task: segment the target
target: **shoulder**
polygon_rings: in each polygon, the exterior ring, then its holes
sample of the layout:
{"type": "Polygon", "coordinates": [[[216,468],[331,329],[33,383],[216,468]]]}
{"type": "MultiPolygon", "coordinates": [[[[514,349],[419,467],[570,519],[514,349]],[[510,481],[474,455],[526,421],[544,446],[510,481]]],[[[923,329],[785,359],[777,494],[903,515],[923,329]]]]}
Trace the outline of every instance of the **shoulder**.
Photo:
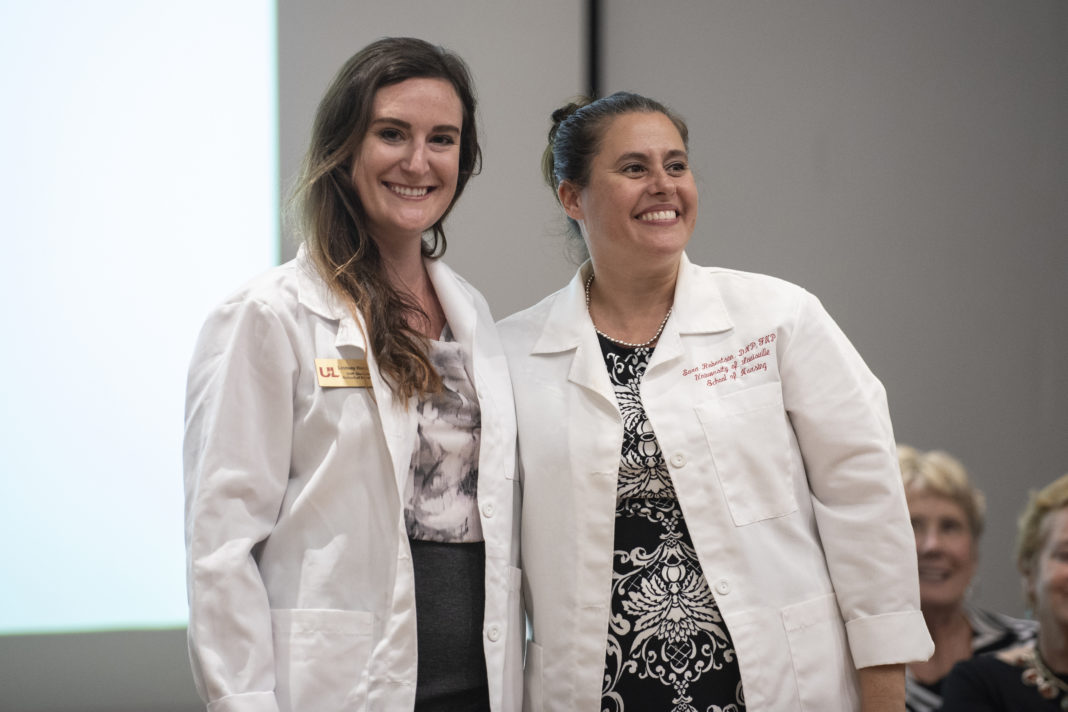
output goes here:
{"type": "Polygon", "coordinates": [[[943,684],[943,694],[947,710],[968,709],[958,704],[963,701],[1002,701],[1015,698],[1017,693],[1023,687],[1031,663],[1033,646],[1024,644],[989,654],[976,655],[954,665],[943,684]]]}
{"type": "Polygon", "coordinates": [[[973,648],[977,654],[996,651],[1011,648],[1019,644],[1031,641],[1037,636],[1037,621],[1016,618],[997,612],[970,607],[966,609],[966,614],[973,631],[973,648]]]}
{"type": "Polygon", "coordinates": [[[818,305],[818,300],[804,288],[787,280],[769,275],[720,267],[688,264],[686,268],[688,272],[685,279],[687,296],[707,303],[709,292],[716,293],[732,319],[756,318],[761,316],[787,319],[796,314],[804,304],[818,305]]]}
{"type": "Polygon", "coordinates": [[[435,258],[426,263],[433,269],[436,280],[448,280],[470,297],[478,308],[483,316],[489,316],[490,310],[488,303],[480,291],[475,287],[464,277],[439,258],[435,258]]]}
{"type": "Polygon", "coordinates": [[[250,279],[235,290],[217,305],[215,311],[232,310],[236,308],[259,309],[275,312],[285,311],[294,307],[299,300],[300,266],[295,259],[270,269],[250,279]]]}
{"type": "Polygon", "coordinates": [[[945,678],[942,685],[943,709],[961,712],[965,711],[1000,709],[999,702],[1004,696],[1004,688],[1008,685],[1015,685],[1019,679],[1019,670],[1011,663],[994,656],[980,655],[956,663],[945,678]]]}
{"type": "Polygon", "coordinates": [[[802,287],[784,279],[770,275],[716,266],[703,266],[690,263],[688,267],[696,273],[713,280],[722,289],[752,294],[775,294],[796,295],[805,291],[802,287]]]}
{"type": "Polygon", "coordinates": [[[535,304],[517,312],[499,321],[497,325],[502,337],[516,342],[531,343],[536,339],[557,301],[566,288],[562,288],[544,298],[535,304]]]}
{"type": "Polygon", "coordinates": [[[268,270],[250,279],[215,306],[207,315],[198,338],[195,359],[207,358],[227,350],[240,349],[279,351],[292,349],[287,344],[299,339],[309,321],[307,306],[302,303],[301,294],[310,288],[301,284],[307,282],[313,292],[327,293],[328,289],[316,275],[304,273],[298,261],[294,260],[268,270]],[[314,280],[318,280],[322,287],[314,286],[314,280]]]}

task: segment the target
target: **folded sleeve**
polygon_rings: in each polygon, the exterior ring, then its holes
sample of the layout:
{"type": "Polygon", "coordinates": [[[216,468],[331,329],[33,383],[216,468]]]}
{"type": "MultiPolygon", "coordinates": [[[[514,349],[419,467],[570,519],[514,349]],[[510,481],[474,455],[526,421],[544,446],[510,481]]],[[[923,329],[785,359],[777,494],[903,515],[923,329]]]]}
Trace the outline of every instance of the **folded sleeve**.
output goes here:
{"type": "Polygon", "coordinates": [[[915,545],[896,456],[896,450],[884,388],[816,298],[804,292],[789,330],[780,363],[784,402],[802,454],[818,528],[840,611],[843,615],[855,667],[923,661],[933,653],[933,646],[920,610],[915,545]]]}
{"type": "Polygon", "coordinates": [[[293,393],[298,364],[283,321],[268,306],[251,300],[226,303],[209,316],[198,341],[188,375],[184,447],[185,511],[188,592],[190,612],[188,638],[195,683],[211,712],[277,712],[271,618],[267,594],[255,560],[256,547],[268,537],[278,516],[288,479],[293,420],[293,393]]]}

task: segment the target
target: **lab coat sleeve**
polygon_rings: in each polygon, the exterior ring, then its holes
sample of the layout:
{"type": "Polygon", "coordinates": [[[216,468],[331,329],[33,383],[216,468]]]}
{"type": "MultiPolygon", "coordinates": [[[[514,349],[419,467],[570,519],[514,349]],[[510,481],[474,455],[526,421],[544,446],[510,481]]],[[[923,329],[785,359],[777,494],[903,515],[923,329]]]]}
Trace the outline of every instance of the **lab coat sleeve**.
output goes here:
{"type": "Polygon", "coordinates": [[[925,660],[934,650],[920,611],[915,546],[896,457],[896,450],[884,388],[870,371],[857,352],[815,297],[805,292],[783,348],[780,365],[784,403],[796,435],[807,475],[815,517],[839,607],[844,619],[854,663],[857,668],[925,660]]]}
{"type": "Polygon", "coordinates": [[[266,305],[248,300],[223,305],[210,316],[201,333],[190,368],[187,391],[184,460],[186,507],[187,576],[190,613],[188,636],[195,683],[210,712],[277,712],[270,606],[254,555],[257,545],[269,535],[278,515],[288,479],[293,415],[293,392],[298,363],[281,320],[266,305]]]}

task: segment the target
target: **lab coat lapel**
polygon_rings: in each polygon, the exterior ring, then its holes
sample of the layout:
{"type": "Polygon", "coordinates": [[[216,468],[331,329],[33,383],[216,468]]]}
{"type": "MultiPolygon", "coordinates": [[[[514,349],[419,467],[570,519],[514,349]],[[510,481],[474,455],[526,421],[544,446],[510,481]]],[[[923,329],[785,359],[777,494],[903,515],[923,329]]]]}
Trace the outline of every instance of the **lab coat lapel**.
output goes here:
{"type": "Polygon", "coordinates": [[[654,351],[646,373],[651,376],[662,368],[670,365],[685,354],[682,336],[720,332],[733,328],[721,297],[710,276],[700,267],[694,266],[683,252],[680,261],[672,311],[654,351]]]}
{"type": "Polygon", "coordinates": [[[671,321],[675,323],[677,334],[701,334],[722,332],[734,327],[712,275],[712,270],[692,264],[685,253],[681,257],[672,317],[671,321]]]}
{"type": "Polygon", "coordinates": [[[580,269],[565,289],[560,292],[552,307],[532,351],[533,354],[551,354],[570,350],[574,352],[568,375],[568,380],[602,398],[616,409],[616,401],[593,324],[586,307],[584,286],[585,280],[591,267],[588,261],[580,269]]]}
{"type": "Polygon", "coordinates": [[[465,354],[469,359],[476,335],[477,314],[475,310],[472,296],[461,287],[455,274],[446,265],[436,260],[425,260],[427,271],[444,312],[448,324],[455,340],[465,346],[465,354]]]}
{"type": "Polygon", "coordinates": [[[334,346],[347,358],[366,358],[372,384],[372,396],[376,403],[384,436],[389,450],[399,497],[404,497],[416,433],[415,398],[397,400],[378,367],[373,352],[367,341],[367,331],[362,315],[356,314],[338,299],[320,277],[302,245],[297,256],[300,277],[298,281],[298,300],[309,309],[338,323],[334,346]]]}

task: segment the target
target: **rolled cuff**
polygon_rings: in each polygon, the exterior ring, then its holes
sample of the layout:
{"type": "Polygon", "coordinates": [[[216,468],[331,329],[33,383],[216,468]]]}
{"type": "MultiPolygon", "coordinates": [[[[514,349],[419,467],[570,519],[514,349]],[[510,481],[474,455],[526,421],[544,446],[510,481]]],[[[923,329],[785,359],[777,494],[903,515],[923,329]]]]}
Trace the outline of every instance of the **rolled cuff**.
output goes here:
{"type": "Polygon", "coordinates": [[[855,667],[860,668],[882,665],[920,662],[928,659],[934,653],[934,645],[921,612],[915,610],[854,619],[846,623],[846,629],[855,667]]]}

